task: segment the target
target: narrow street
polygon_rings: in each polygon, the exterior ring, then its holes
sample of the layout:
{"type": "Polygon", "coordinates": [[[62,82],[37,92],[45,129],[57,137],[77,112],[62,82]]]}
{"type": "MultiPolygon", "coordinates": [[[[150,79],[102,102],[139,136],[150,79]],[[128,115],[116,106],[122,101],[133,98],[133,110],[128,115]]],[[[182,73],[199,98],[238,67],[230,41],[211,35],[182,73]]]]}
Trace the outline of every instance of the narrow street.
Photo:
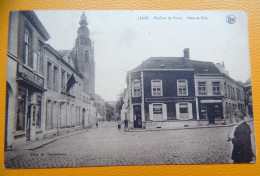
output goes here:
{"type": "MultiPolygon", "coordinates": [[[[232,133],[234,127],[202,128],[196,129],[171,130],[134,132],[128,132],[118,131],[116,122],[100,122],[98,128],[89,129],[89,130],[75,135],[58,140],[34,150],[30,150],[10,151],[5,154],[6,159],[5,164],[6,168],[12,168],[65,167],[103,166],[124,165],[150,165],[173,164],[181,164],[232,163],[230,156],[232,148],[231,142],[227,142],[227,136],[232,133]],[[15,157],[9,157],[15,152],[15,157]]],[[[252,123],[250,121],[251,130],[254,131],[252,123]]]]}

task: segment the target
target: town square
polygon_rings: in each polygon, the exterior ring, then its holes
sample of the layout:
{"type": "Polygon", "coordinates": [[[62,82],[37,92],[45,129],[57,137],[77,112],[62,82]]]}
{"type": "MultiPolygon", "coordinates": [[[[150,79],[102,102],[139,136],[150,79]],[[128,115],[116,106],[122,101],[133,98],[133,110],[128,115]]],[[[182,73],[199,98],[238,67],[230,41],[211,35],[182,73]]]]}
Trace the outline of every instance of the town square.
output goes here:
{"type": "Polygon", "coordinates": [[[10,11],[7,61],[6,94],[5,168],[38,168],[137,165],[202,164],[254,163],[256,161],[254,120],[247,29],[247,14],[239,11],[228,12],[223,11],[77,11],[10,11]]]}

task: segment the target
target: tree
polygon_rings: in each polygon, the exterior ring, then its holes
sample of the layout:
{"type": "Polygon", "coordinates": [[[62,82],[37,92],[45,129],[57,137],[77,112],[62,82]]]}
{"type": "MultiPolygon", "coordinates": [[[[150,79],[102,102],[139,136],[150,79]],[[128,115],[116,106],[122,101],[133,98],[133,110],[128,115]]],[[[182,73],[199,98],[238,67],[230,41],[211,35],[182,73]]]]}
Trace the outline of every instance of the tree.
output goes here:
{"type": "Polygon", "coordinates": [[[113,120],[114,116],[114,107],[109,104],[107,102],[105,103],[106,111],[106,120],[108,121],[113,120]]]}
{"type": "Polygon", "coordinates": [[[122,90],[118,96],[118,99],[115,106],[115,110],[118,115],[118,119],[116,120],[120,120],[122,118],[120,116],[123,104],[124,104],[124,97],[127,91],[126,87],[124,90],[122,90]]]}

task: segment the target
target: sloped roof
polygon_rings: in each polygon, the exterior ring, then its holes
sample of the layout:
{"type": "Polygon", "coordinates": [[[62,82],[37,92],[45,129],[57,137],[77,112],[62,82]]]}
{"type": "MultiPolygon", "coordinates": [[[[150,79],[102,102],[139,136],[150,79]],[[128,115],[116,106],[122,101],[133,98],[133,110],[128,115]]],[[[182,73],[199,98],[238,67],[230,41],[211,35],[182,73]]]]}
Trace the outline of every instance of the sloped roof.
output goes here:
{"type": "Polygon", "coordinates": [[[245,81],[244,85],[247,87],[251,86],[251,77],[249,78],[245,81]]]}
{"type": "Polygon", "coordinates": [[[145,70],[148,69],[193,69],[189,61],[190,60],[183,59],[183,57],[151,57],[145,61],[140,65],[132,70],[131,71],[145,70]]]}
{"type": "Polygon", "coordinates": [[[34,11],[21,11],[34,26],[37,30],[42,36],[44,39],[44,40],[48,41],[46,40],[50,39],[50,35],[49,34],[41,22],[37,16],[34,11]]]}
{"type": "Polygon", "coordinates": [[[185,59],[182,57],[151,57],[145,61],[140,65],[132,70],[131,71],[131,72],[136,71],[154,69],[160,69],[164,70],[171,69],[179,69],[194,70],[195,74],[221,74],[221,73],[214,63],[210,62],[198,61],[193,60],[185,59]]]}
{"type": "Polygon", "coordinates": [[[58,53],[63,57],[67,55],[67,53],[68,55],[71,50],[57,50],[58,53]]]}
{"type": "Polygon", "coordinates": [[[220,70],[216,67],[214,63],[210,62],[200,61],[193,60],[189,60],[193,68],[194,68],[195,74],[221,74],[220,70]]]}

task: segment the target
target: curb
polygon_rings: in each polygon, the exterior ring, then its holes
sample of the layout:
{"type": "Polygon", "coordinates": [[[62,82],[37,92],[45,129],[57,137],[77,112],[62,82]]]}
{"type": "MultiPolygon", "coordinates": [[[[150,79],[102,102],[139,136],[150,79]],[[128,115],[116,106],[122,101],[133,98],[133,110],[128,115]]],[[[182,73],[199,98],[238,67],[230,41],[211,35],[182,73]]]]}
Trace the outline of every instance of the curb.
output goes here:
{"type": "MultiPolygon", "coordinates": [[[[187,127],[171,128],[162,128],[146,129],[134,130],[124,131],[127,132],[140,132],[155,131],[159,131],[174,130],[178,130],[193,129],[208,128],[214,128],[225,127],[229,127],[237,125],[237,123],[230,123],[232,124],[224,125],[219,125],[205,126],[201,126],[187,127]]],[[[246,122],[250,122],[255,120],[251,119],[250,120],[246,120],[246,122]]]]}
{"type": "Polygon", "coordinates": [[[38,145],[37,143],[28,144],[25,146],[21,147],[21,149],[26,150],[33,150],[38,149],[55,141],[68,137],[78,134],[82,133],[86,131],[88,131],[88,129],[83,129],[85,130],[78,131],[74,133],[60,136],[54,137],[56,138],[45,139],[45,141],[41,140],[43,141],[39,141],[38,145]]]}

